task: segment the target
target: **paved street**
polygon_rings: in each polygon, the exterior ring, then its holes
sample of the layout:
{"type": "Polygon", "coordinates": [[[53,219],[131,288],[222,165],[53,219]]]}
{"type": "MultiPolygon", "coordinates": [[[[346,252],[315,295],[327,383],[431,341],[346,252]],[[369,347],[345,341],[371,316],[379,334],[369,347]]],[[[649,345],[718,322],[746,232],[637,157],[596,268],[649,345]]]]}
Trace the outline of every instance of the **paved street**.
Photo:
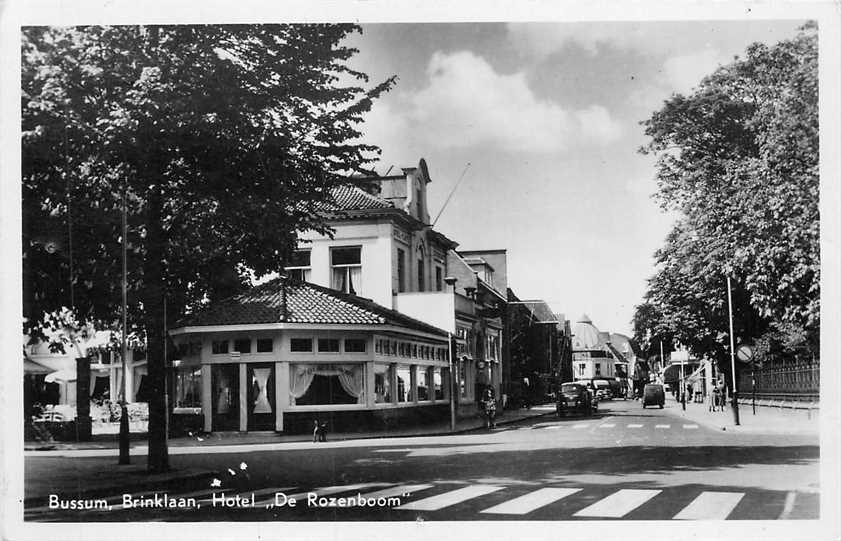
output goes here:
{"type": "MultiPolygon", "coordinates": [[[[638,401],[604,401],[596,418],[566,419],[544,416],[489,432],[482,430],[462,435],[345,441],[320,444],[301,442],[246,448],[215,447],[212,453],[172,455],[173,468],[186,471],[208,470],[208,475],[181,479],[153,490],[133,492],[131,486],[95,496],[107,500],[107,510],[50,510],[44,501],[27,500],[26,521],[204,521],[323,520],[533,520],[806,519],[819,518],[819,447],[815,434],[778,435],[722,432],[684,418],[678,405],[669,399],[665,409],[642,409],[638,401]],[[123,491],[137,498],[157,492],[150,505],[181,505],[174,508],[124,506],[123,491]]],[[[98,458],[26,457],[26,476],[44,474],[57,464],[78,465],[78,472],[98,458]]],[[[58,495],[58,499],[77,499],[77,495],[58,495]]]]}

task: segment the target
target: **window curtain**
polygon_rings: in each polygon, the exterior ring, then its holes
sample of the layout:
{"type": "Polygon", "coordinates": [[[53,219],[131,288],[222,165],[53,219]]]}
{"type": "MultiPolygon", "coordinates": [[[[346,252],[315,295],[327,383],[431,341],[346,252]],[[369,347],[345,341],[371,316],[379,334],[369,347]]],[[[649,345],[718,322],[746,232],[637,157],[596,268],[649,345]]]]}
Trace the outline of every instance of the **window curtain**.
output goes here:
{"type": "Polygon", "coordinates": [[[316,367],[313,365],[292,365],[290,372],[290,394],[294,400],[295,399],[299,398],[305,394],[309,388],[316,373],[316,367]]]}
{"type": "Polygon", "coordinates": [[[299,398],[306,393],[316,375],[325,376],[337,376],[344,391],[353,397],[357,398],[358,403],[364,403],[364,390],[365,386],[364,365],[360,364],[335,365],[329,364],[321,364],[319,365],[292,365],[290,372],[290,395],[295,399],[299,398]]]}
{"type": "Polygon", "coordinates": [[[334,268],[332,276],[332,289],[342,291],[347,291],[345,281],[347,274],[346,270],[343,266],[339,268],[334,268]]]}
{"type": "Polygon", "coordinates": [[[268,383],[271,373],[272,368],[255,368],[253,371],[253,377],[252,384],[255,397],[253,403],[254,406],[253,413],[271,413],[272,409],[268,394],[268,383]]]}
{"type": "Polygon", "coordinates": [[[349,279],[350,281],[348,291],[349,293],[356,294],[359,290],[361,284],[361,280],[362,268],[359,266],[355,267],[349,267],[349,279]]]}
{"type": "Polygon", "coordinates": [[[343,365],[339,366],[338,374],[339,382],[346,393],[356,398],[359,403],[364,403],[364,389],[365,385],[364,374],[364,366],[360,364],[358,365],[343,365]]]}

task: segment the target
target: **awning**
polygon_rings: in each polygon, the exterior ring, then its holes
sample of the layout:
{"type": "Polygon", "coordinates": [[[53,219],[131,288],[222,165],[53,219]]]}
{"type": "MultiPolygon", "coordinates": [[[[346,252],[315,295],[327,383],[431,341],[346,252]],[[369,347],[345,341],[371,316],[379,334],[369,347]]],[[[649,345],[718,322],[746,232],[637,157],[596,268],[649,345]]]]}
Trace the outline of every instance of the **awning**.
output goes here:
{"type": "Polygon", "coordinates": [[[76,381],[77,377],[77,373],[75,369],[64,369],[53,372],[49,374],[45,377],[45,382],[49,383],[58,382],[67,382],[76,381]]]}
{"type": "Polygon", "coordinates": [[[38,375],[49,374],[53,370],[50,368],[35,362],[24,356],[24,375],[38,375]]]}

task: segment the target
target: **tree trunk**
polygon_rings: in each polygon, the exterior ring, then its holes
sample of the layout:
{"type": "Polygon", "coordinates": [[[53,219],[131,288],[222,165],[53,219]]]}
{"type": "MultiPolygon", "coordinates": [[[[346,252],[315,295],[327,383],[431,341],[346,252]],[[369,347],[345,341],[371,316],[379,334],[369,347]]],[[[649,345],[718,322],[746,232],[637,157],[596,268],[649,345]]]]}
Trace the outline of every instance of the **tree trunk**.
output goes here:
{"type": "Polygon", "coordinates": [[[76,358],[76,369],[77,373],[76,388],[76,429],[77,441],[90,441],[92,438],[92,421],[90,415],[90,388],[91,378],[89,357],[76,358]]]}
{"type": "Polygon", "coordinates": [[[167,412],[165,400],[166,382],[166,361],[164,357],[164,341],[165,337],[164,322],[164,273],[163,262],[165,241],[161,222],[162,204],[161,188],[158,184],[150,188],[147,204],[146,231],[146,257],[143,268],[144,290],[144,321],[147,339],[147,379],[149,384],[148,459],[148,472],[163,472],[169,469],[167,441],[167,412]]]}

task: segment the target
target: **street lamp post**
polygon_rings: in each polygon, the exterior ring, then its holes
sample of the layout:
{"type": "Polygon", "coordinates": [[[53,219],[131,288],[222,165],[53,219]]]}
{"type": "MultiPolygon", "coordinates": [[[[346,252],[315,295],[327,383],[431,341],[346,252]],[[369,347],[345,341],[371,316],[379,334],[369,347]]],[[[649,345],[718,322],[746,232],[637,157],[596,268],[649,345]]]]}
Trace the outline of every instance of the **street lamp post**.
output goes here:
{"type": "Polygon", "coordinates": [[[730,277],[728,274],[727,279],[728,309],[729,313],[730,342],[731,364],[731,377],[733,393],[732,400],[732,405],[735,425],[739,427],[740,423],[738,405],[737,382],[735,366],[735,349],[734,342],[733,319],[731,285],[730,277]]]}

